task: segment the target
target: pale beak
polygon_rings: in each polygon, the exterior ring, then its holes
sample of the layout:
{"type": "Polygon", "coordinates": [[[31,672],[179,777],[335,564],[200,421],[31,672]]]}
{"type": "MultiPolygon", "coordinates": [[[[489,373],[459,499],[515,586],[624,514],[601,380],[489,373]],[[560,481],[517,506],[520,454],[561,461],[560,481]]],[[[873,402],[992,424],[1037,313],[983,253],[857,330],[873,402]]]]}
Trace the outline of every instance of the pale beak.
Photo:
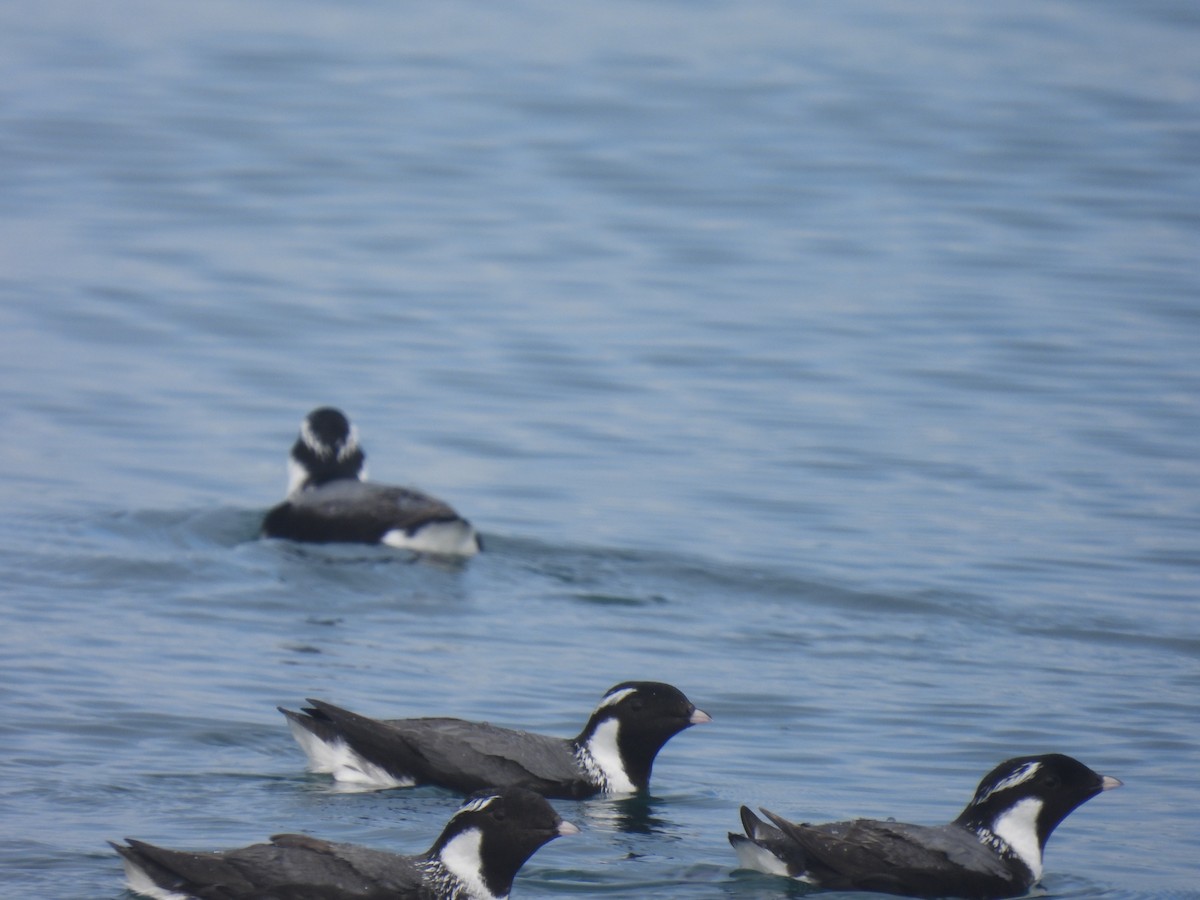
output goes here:
{"type": "Polygon", "coordinates": [[[712,721],[712,717],[703,711],[695,708],[689,719],[689,724],[694,725],[708,723],[712,721]]]}
{"type": "Polygon", "coordinates": [[[1123,785],[1123,781],[1111,776],[1102,776],[1101,789],[1103,791],[1114,789],[1123,785]]]}
{"type": "Polygon", "coordinates": [[[567,836],[577,834],[581,831],[579,828],[570,822],[563,820],[559,825],[557,831],[560,836],[567,836]]]}

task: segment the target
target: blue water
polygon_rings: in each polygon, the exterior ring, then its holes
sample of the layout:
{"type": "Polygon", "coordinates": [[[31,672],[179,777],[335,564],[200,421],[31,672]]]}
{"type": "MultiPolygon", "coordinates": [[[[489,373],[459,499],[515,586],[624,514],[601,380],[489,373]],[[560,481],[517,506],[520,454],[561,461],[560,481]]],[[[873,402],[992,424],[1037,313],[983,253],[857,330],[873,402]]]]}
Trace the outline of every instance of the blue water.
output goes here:
{"type": "Polygon", "coordinates": [[[1200,16],[1191,2],[852,3],[348,3],[61,3],[0,6],[0,603],[0,896],[127,899],[109,838],[215,850],[294,830],[409,852],[426,846],[457,802],[437,789],[346,794],[309,775],[276,707],[316,696],[377,716],[451,714],[568,736],[609,685],[632,677],[672,681],[715,718],[663,750],[649,800],[557,804],[584,832],[546,847],[521,872],[513,897],[788,897],[800,889],[737,870],[725,837],[744,802],[808,821],[869,814],[932,823],[954,817],[990,766],[1011,755],[1063,751],[1126,783],[1075,812],[1049,842],[1044,887],[1052,897],[1200,897],[1200,460],[1200,16]],[[415,484],[452,502],[482,529],[489,551],[461,566],[368,548],[306,548],[256,540],[257,522],[286,486],[285,455],[304,413],[332,402],[356,419],[375,480],[415,484]]]}

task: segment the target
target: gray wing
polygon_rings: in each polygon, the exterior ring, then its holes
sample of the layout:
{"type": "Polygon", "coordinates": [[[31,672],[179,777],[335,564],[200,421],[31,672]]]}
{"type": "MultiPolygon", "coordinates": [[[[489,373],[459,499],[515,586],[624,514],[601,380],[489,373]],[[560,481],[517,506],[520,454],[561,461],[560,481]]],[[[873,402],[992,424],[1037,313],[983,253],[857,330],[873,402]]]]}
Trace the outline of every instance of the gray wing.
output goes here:
{"type": "Polygon", "coordinates": [[[304,835],[283,834],[272,836],[270,846],[286,857],[288,868],[301,876],[299,883],[310,885],[329,885],[344,890],[343,873],[351,872],[350,883],[357,878],[371,896],[378,893],[408,897],[422,896],[425,885],[415,857],[403,856],[352,844],[329,842],[304,835]]]}
{"type": "Polygon", "coordinates": [[[549,797],[577,797],[595,793],[575,759],[573,743],[564,739],[451,718],[422,718],[387,720],[373,720],[323,702],[311,700],[313,712],[362,756],[394,774],[468,793],[484,788],[520,786],[549,797]]]}
{"type": "Polygon", "coordinates": [[[793,823],[763,811],[787,838],[795,842],[805,858],[808,873],[822,888],[882,891],[918,897],[962,896],[967,897],[1004,897],[1024,892],[1016,871],[974,835],[958,825],[924,826],[874,820],[863,820],[815,825],[793,823]]]}
{"type": "Polygon", "coordinates": [[[963,827],[955,825],[925,826],[887,822],[875,823],[881,830],[891,834],[897,847],[917,841],[925,848],[927,853],[943,855],[950,864],[996,875],[1006,875],[1009,869],[994,850],[982,842],[977,835],[963,827]]]}
{"type": "Polygon", "coordinates": [[[154,882],[164,888],[206,900],[322,900],[326,898],[422,897],[425,890],[421,876],[411,858],[346,844],[336,844],[301,835],[277,835],[269,843],[216,853],[169,850],[129,839],[128,846],[113,845],[126,860],[144,871],[154,882]]]}
{"type": "Polygon", "coordinates": [[[440,500],[413,489],[342,479],[300,492],[272,509],[264,519],[263,532],[271,536],[303,541],[377,543],[390,531],[399,530],[411,532],[428,523],[454,521],[461,518],[452,507],[440,500]]]}

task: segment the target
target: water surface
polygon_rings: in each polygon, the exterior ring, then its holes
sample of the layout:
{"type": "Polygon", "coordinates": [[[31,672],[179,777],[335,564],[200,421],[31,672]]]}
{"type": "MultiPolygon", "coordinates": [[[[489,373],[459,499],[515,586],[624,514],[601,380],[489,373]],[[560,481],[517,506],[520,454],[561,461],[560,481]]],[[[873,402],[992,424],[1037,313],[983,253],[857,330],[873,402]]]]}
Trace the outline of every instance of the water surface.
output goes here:
{"type": "Polygon", "coordinates": [[[742,802],[808,820],[866,815],[935,823],[955,816],[984,772],[1009,755],[1064,751],[1127,784],[1076,811],[1049,843],[1045,889],[1052,897],[1195,897],[1200,740],[1199,369],[1200,19],[1187,3],[854,4],[814,10],[783,3],[615,3],[593,9],[456,2],[426,9],[315,2],[299,4],[22,4],[0,9],[0,422],[0,570],[6,626],[1,633],[0,894],[13,897],[123,898],[119,862],[103,842],[129,835],[170,846],[220,849],[290,830],[410,851],[427,846],[457,801],[437,789],[347,794],[308,774],[276,707],[316,696],[377,716],[451,714],[568,736],[612,683],[637,677],[672,681],[715,718],[666,746],[649,797],[558,804],[584,833],[544,848],[521,873],[513,896],[778,897],[801,889],[736,869],[726,838],[742,802]],[[313,548],[256,540],[258,521],[286,485],[284,457],[303,414],[331,402],[357,420],[375,480],[416,484],[454,503],[484,531],[488,552],[460,566],[368,548],[313,548]]]}

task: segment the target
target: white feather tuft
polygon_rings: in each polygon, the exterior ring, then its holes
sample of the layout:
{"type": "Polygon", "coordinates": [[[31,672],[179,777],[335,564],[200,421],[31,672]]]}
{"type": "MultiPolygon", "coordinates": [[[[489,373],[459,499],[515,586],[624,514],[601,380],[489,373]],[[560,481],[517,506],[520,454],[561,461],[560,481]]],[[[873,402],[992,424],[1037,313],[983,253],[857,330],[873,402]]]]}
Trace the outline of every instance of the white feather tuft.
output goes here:
{"type": "Polygon", "coordinates": [[[996,783],[974,800],[973,805],[979,805],[996,793],[1019,785],[1033,778],[1041,770],[1041,762],[1032,761],[1025,764],[1010,775],[996,783]]]}
{"type": "Polygon", "coordinates": [[[627,697],[637,692],[637,688],[631,687],[627,687],[619,690],[613,691],[604,697],[598,706],[597,710],[612,706],[619,703],[627,697]]]}
{"type": "Polygon", "coordinates": [[[456,814],[468,812],[476,812],[485,809],[495,801],[499,799],[499,795],[486,796],[473,798],[462,805],[456,814]]]}

